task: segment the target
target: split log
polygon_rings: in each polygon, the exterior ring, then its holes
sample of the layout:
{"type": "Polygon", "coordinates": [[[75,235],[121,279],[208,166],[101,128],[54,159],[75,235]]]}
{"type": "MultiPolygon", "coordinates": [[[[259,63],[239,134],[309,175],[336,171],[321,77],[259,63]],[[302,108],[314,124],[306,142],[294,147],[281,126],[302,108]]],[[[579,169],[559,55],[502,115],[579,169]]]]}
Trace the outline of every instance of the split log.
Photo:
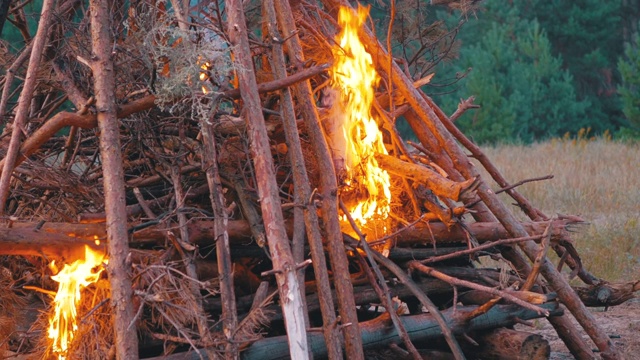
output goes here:
{"type": "Polygon", "coordinates": [[[503,328],[499,328],[486,333],[482,333],[474,338],[480,346],[479,348],[469,349],[469,353],[473,353],[474,357],[489,360],[509,360],[516,359],[539,360],[545,360],[550,358],[550,344],[540,335],[503,328]]]}

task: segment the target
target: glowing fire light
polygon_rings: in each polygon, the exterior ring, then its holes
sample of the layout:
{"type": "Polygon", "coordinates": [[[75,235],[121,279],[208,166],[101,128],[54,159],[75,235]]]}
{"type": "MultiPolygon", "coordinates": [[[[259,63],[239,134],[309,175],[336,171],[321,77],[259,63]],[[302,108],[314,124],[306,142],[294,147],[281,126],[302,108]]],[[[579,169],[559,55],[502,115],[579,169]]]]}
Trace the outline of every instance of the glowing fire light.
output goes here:
{"type": "MultiPolygon", "coordinates": [[[[101,265],[105,260],[105,254],[93,250],[89,247],[85,245],[85,258],[77,260],[71,264],[66,265],[54,276],[50,277],[60,284],[54,300],[55,312],[49,323],[48,337],[53,340],[53,352],[58,355],[58,359],[65,359],[71,343],[78,328],[77,318],[77,307],[80,303],[81,297],[81,289],[98,280],[103,269],[101,265]]],[[[58,271],[54,260],[50,265],[53,272],[58,271]]]]}
{"type": "Polygon", "coordinates": [[[374,67],[371,55],[366,51],[357,34],[368,15],[368,8],[359,7],[356,16],[350,8],[341,7],[339,11],[338,22],[342,29],[335,40],[340,45],[333,48],[334,64],[331,71],[334,85],[340,91],[344,105],[345,118],[342,126],[346,142],[345,165],[347,176],[346,183],[355,187],[364,186],[369,196],[350,209],[351,216],[362,225],[363,225],[376,214],[382,219],[387,217],[390,210],[390,178],[388,173],[379,167],[374,155],[378,153],[387,154],[383,141],[382,134],[371,114],[371,108],[375,94],[374,89],[379,79],[374,67]]]}

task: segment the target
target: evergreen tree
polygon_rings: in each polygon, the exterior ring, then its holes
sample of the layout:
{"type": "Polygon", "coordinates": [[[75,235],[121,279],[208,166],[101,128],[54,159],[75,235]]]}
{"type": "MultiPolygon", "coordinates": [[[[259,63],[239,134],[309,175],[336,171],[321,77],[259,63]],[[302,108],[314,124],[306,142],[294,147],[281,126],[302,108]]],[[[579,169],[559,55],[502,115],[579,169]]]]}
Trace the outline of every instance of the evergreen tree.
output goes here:
{"type": "Polygon", "coordinates": [[[636,34],[633,42],[626,44],[624,57],[621,57],[618,63],[618,69],[622,78],[622,84],[619,90],[623,104],[623,110],[624,114],[631,126],[640,129],[640,34],[636,34]]]}
{"type": "Polygon", "coordinates": [[[487,5],[487,13],[503,19],[486,19],[476,25],[477,29],[487,25],[488,30],[483,31],[480,40],[471,45],[463,44],[458,69],[473,67],[472,71],[464,81],[464,85],[452,96],[447,96],[443,99],[452,109],[459,98],[476,95],[476,103],[483,107],[458,121],[463,130],[477,142],[491,142],[519,140],[527,142],[551,136],[560,136],[569,131],[576,131],[590,124],[584,113],[589,102],[577,100],[571,74],[562,68],[562,60],[552,55],[550,42],[537,20],[524,20],[518,14],[518,9],[514,7],[505,9],[502,5],[492,3],[487,5]]]}
{"type": "MultiPolygon", "coordinates": [[[[439,96],[433,92],[443,92],[443,88],[435,86],[425,89],[451,112],[460,98],[476,95],[478,104],[482,105],[483,109],[460,120],[461,127],[479,141],[516,140],[530,141],[552,136],[562,136],[566,132],[576,133],[580,128],[590,128],[596,133],[615,131],[625,124],[618,89],[620,78],[616,64],[622,53],[622,0],[605,1],[585,0],[577,2],[528,0],[517,2],[486,0],[482,11],[477,12],[477,18],[470,17],[458,36],[461,43],[460,59],[453,62],[453,66],[440,66],[437,71],[438,77],[434,85],[443,79],[450,79],[468,67],[474,68],[467,78],[461,80],[458,88],[439,96]]],[[[441,12],[437,15],[448,23],[459,21],[456,14],[441,12]]]]}

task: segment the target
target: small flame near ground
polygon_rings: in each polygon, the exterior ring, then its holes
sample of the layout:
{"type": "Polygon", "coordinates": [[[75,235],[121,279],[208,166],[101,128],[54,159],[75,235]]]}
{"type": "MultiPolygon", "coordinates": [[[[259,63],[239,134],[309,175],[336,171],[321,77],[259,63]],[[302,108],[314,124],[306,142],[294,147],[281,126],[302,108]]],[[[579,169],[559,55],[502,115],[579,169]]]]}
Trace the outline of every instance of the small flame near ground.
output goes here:
{"type": "Polygon", "coordinates": [[[380,167],[374,157],[376,153],[387,154],[382,135],[371,113],[371,108],[375,95],[375,88],[379,81],[371,56],[360,41],[358,35],[358,30],[368,17],[368,8],[359,6],[357,13],[347,7],[341,7],[339,11],[338,22],[342,29],[335,40],[339,46],[333,46],[334,64],[331,71],[334,86],[340,92],[344,108],[345,117],[342,126],[346,144],[344,158],[347,175],[344,183],[351,188],[345,191],[362,192],[361,188],[366,188],[367,196],[357,196],[360,200],[349,208],[351,216],[362,226],[375,216],[380,219],[386,219],[390,211],[391,194],[390,189],[390,175],[380,167]]]}
{"type": "Polygon", "coordinates": [[[59,359],[65,359],[69,348],[75,333],[78,329],[77,308],[81,300],[81,289],[99,280],[100,275],[103,270],[102,264],[106,261],[104,253],[92,249],[88,246],[85,246],[85,254],[84,259],[77,260],[70,264],[65,264],[58,273],[55,260],[51,262],[50,267],[54,273],[58,274],[50,277],[60,284],[54,300],[54,313],[49,322],[48,336],[52,341],[52,345],[53,353],[57,355],[59,359]]]}

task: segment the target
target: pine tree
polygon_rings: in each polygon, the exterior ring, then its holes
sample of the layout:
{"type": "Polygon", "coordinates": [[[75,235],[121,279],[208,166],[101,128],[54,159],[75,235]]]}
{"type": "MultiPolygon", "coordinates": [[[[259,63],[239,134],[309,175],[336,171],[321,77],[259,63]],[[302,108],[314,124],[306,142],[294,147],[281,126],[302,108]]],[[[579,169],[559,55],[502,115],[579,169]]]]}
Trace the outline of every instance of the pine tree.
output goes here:
{"type": "Polygon", "coordinates": [[[640,130],[640,34],[636,34],[633,42],[625,44],[625,50],[624,57],[621,57],[618,62],[618,69],[622,78],[622,83],[619,89],[623,104],[623,112],[632,127],[640,130]]]}

